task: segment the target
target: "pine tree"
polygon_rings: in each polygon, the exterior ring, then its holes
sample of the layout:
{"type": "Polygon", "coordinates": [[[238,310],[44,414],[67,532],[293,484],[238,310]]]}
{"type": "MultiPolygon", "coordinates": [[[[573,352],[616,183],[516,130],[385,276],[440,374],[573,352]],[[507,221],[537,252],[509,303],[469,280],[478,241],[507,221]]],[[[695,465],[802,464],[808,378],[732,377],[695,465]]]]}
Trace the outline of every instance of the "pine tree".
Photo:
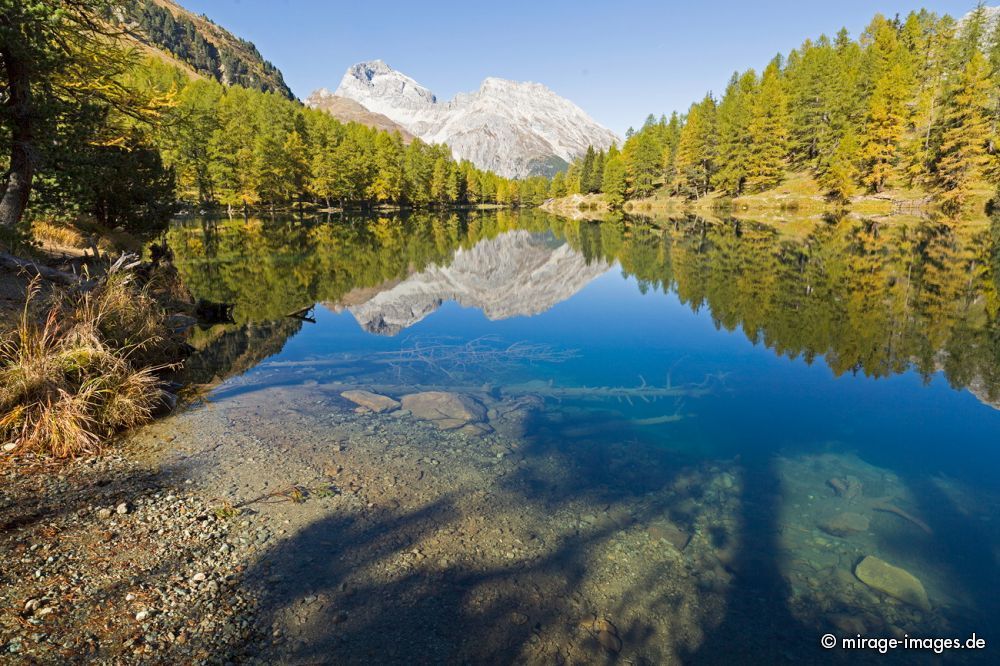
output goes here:
{"type": "Polygon", "coordinates": [[[835,141],[832,135],[836,118],[832,112],[835,107],[839,78],[845,73],[841,69],[837,51],[826,36],[821,36],[815,43],[808,40],[800,48],[789,55],[785,74],[791,111],[789,119],[789,147],[792,164],[796,167],[816,167],[823,154],[835,141]]]}
{"type": "Polygon", "coordinates": [[[448,186],[450,174],[449,164],[445,157],[441,156],[435,161],[430,186],[430,192],[431,200],[438,203],[446,202],[449,199],[448,186]]]}
{"type": "Polygon", "coordinates": [[[220,101],[217,112],[219,125],[209,139],[208,148],[210,159],[209,172],[216,186],[216,196],[220,203],[229,206],[240,206],[253,205],[259,200],[253,170],[256,152],[255,136],[258,124],[252,94],[245,89],[234,87],[227,90],[220,101]]]}
{"type": "Polygon", "coordinates": [[[912,129],[904,139],[902,150],[904,178],[910,187],[927,186],[931,179],[931,168],[935,151],[931,133],[938,127],[947,68],[946,45],[953,37],[950,19],[940,19],[925,11],[908,15],[903,32],[903,41],[914,56],[916,78],[911,117],[912,129]]]}
{"type": "Polygon", "coordinates": [[[682,123],[679,115],[676,111],[671,114],[670,120],[664,125],[664,150],[662,159],[663,179],[664,185],[669,191],[673,191],[676,175],[676,155],[681,133],[682,123]]]}
{"type": "Polygon", "coordinates": [[[997,196],[995,200],[995,206],[1000,207],[1000,16],[994,19],[994,27],[989,41],[991,45],[989,55],[990,69],[991,73],[990,136],[989,147],[990,159],[987,170],[990,181],[997,186],[997,196]]]}
{"type": "Polygon", "coordinates": [[[863,182],[874,192],[881,192],[891,177],[899,156],[900,143],[909,118],[907,105],[912,82],[912,64],[909,53],[899,40],[897,25],[877,14],[864,35],[863,44],[867,40],[869,44],[866,54],[867,66],[867,81],[872,85],[862,139],[863,182]]]}
{"type": "Polygon", "coordinates": [[[690,198],[700,198],[709,192],[711,181],[715,171],[717,155],[716,134],[716,104],[711,95],[707,95],[702,101],[691,106],[680,135],[675,163],[677,173],[675,190],[679,193],[690,198]]]}
{"type": "Polygon", "coordinates": [[[731,195],[739,195],[743,190],[747,177],[751,139],[749,129],[751,121],[751,106],[757,93],[757,76],[753,70],[749,70],[742,75],[734,74],[717,109],[719,157],[719,170],[714,174],[713,184],[715,188],[731,195]]]}
{"type": "Polygon", "coordinates": [[[403,181],[402,163],[403,151],[399,134],[392,135],[386,132],[381,132],[376,136],[374,158],[375,174],[367,188],[367,195],[377,202],[398,201],[402,195],[403,181]]]}
{"type": "Polygon", "coordinates": [[[565,196],[567,192],[566,188],[564,172],[560,171],[553,176],[549,189],[549,196],[552,198],[557,198],[565,196]]]}
{"type": "Polygon", "coordinates": [[[606,156],[604,150],[600,150],[595,157],[592,173],[589,192],[593,193],[602,192],[602,187],[603,174],[606,156]]]}
{"type": "Polygon", "coordinates": [[[944,129],[941,142],[940,157],[936,165],[936,180],[940,190],[939,199],[943,208],[950,212],[957,212],[967,203],[971,187],[982,175],[982,171],[987,162],[987,149],[990,137],[989,112],[985,105],[989,100],[990,82],[987,61],[980,51],[976,50],[972,54],[967,65],[956,83],[943,119],[944,129]]]}
{"type": "Polygon", "coordinates": [[[602,179],[605,199],[610,207],[615,210],[621,209],[626,199],[627,193],[627,186],[626,167],[623,157],[613,145],[607,156],[602,179]]]}
{"type": "Polygon", "coordinates": [[[308,151],[306,142],[298,130],[294,129],[286,136],[282,146],[282,160],[284,167],[282,175],[283,196],[285,200],[298,199],[306,193],[307,183],[310,177],[310,164],[308,160],[308,151]]]}
{"type": "Polygon", "coordinates": [[[749,191],[761,191],[777,186],[784,176],[788,146],[788,131],[789,123],[787,97],[782,79],[780,57],[772,61],[765,70],[761,80],[760,89],[753,95],[750,110],[750,120],[747,130],[749,141],[749,150],[746,185],[749,191]]]}
{"type": "Polygon", "coordinates": [[[863,182],[874,192],[881,192],[890,179],[898,156],[899,146],[906,124],[906,104],[905,76],[901,65],[897,65],[879,79],[871,97],[867,119],[864,131],[864,144],[862,148],[862,162],[864,166],[863,182]]]}
{"type": "Polygon", "coordinates": [[[828,163],[827,167],[819,178],[819,183],[831,198],[843,202],[848,200],[855,191],[858,174],[857,164],[858,146],[856,136],[852,130],[848,130],[841,138],[828,163]]]}
{"type": "Polygon", "coordinates": [[[568,168],[565,175],[565,188],[567,194],[577,194],[581,192],[580,177],[580,173],[581,165],[578,163],[573,163],[568,168]]]}
{"type": "Polygon", "coordinates": [[[653,192],[656,184],[662,173],[661,165],[662,153],[663,148],[657,137],[655,117],[650,116],[643,128],[627,141],[623,149],[622,154],[626,167],[629,198],[649,197],[653,192]]]}
{"type": "Polygon", "coordinates": [[[592,145],[588,145],[588,147],[582,162],[580,170],[580,191],[584,194],[594,191],[593,186],[593,176],[595,165],[596,154],[592,145]]]}

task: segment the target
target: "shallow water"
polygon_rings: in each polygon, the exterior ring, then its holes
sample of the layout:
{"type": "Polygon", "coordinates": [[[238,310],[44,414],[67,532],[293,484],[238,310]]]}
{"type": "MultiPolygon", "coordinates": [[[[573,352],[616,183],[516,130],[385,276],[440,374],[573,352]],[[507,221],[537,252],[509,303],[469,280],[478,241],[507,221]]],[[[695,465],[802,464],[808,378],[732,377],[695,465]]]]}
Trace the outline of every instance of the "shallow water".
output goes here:
{"type": "MultiPolygon", "coordinates": [[[[711,220],[576,222],[527,212],[299,222],[288,220],[177,223],[169,237],[178,268],[195,297],[234,304],[234,324],[195,332],[188,380],[207,384],[205,399],[152,429],[153,437],[172,435],[164,455],[234,504],[295,483],[317,498],[280,508],[289,532],[250,567],[266,591],[269,619],[286,633],[259,649],[277,660],[601,662],[724,661],[749,654],[758,662],[830,658],[819,646],[820,635],[990,636],[1000,616],[995,593],[1000,556],[996,470],[1000,429],[1000,248],[994,223],[806,221],[790,225],[711,220]],[[394,398],[426,390],[457,392],[483,405],[474,427],[413,413],[361,414],[340,392],[366,388],[394,398]],[[854,567],[871,554],[920,579],[930,606],[900,601],[857,580],[854,567]],[[302,599],[319,597],[318,606],[300,613],[302,599]]],[[[989,653],[951,652],[947,659],[979,660],[989,653]]],[[[935,657],[928,651],[893,655],[908,662],[935,657]]],[[[870,652],[833,655],[852,660],[880,655],[870,652]]]]}

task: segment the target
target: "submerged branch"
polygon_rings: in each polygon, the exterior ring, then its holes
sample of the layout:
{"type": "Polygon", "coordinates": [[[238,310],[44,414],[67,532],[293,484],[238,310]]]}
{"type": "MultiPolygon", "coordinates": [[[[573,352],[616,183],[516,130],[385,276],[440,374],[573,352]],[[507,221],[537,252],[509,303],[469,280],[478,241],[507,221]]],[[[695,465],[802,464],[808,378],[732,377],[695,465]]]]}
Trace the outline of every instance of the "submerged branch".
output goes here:
{"type": "Polygon", "coordinates": [[[417,340],[412,346],[393,351],[381,352],[374,355],[372,362],[386,364],[396,368],[411,364],[420,364],[449,375],[455,369],[482,368],[494,368],[522,363],[561,363],[579,356],[577,350],[561,350],[545,344],[522,341],[506,344],[494,337],[485,336],[465,343],[450,344],[434,340],[425,341],[417,340]]]}
{"type": "MultiPolygon", "coordinates": [[[[623,387],[558,386],[551,382],[532,381],[524,383],[496,387],[502,395],[515,397],[529,395],[558,400],[568,399],[597,400],[636,397],[650,401],[670,397],[698,397],[710,393],[707,384],[685,386],[663,387],[649,386],[623,387]]],[[[485,393],[483,385],[434,384],[388,384],[328,383],[318,387],[325,391],[340,392],[348,390],[363,389],[389,395],[398,395],[418,392],[437,391],[476,394],[485,393]]],[[[653,420],[666,420],[663,416],[658,418],[653,420]]]]}

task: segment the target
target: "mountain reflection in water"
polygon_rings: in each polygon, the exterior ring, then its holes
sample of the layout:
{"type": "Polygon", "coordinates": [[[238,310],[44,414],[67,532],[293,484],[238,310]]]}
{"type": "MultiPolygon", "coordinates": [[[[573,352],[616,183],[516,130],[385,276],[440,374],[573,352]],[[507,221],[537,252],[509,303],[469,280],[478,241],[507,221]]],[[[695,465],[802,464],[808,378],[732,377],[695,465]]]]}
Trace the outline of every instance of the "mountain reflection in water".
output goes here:
{"type": "Polygon", "coordinates": [[[992,405],[1000,396],[1000,334],[997,314],[1000,273],[999,222],[962,224],[925,220],[882,224],[851,219],[809,222],[805,232],[785,233],[780,226],[733,220],[680,219],[655,226],[636,221],[578,222],[532,212],[463,215],[417,215],[315,223],[259,220],[185,223],[175,226],[168,236],[184,280],[196,297],[234,303],[237,323],[273,321],[320,302],[337,313],[346,308],[366,331],[394,335],[422,320],[448,300],[480,310],[491,320],[539,313],[570,297],[615,263],[645,291],[671,291],[695,312],[707,307],[717,328],[742,331],[754,344],[762,343],[778,354],[812,363],[820,355],[835,374],[854,373],[883,378],[913,368],[926,378],[941,370],[955,388],[967,388],[992,405]]]}

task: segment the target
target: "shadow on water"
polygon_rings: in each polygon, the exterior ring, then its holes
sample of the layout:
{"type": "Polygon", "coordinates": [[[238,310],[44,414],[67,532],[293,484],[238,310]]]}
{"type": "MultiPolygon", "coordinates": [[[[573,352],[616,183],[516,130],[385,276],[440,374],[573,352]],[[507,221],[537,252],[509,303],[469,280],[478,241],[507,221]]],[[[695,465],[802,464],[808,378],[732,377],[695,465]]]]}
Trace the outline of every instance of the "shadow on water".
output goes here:
{"type": "MultiPolygon", "coordinates": [[[[415,509],[377,509],[365,515],[331,516],[317,521],[263,556],[250,570],[247,579],[261,586],[266,611],[262,626],[297,626],[296,635],[262,646],[262,656],[283,663],[689,663],[693,664],[864,663],[941,663],[942,659],[925,652],[880,654],[874,650],[824,650],[818,642],[823,633],[836,629],[808,624],[795,617],[788,606],[790,590],[782,571],[789,554],[780,544],[782,493],[778,468],[766,461],[742,465],[736,532],[718,526],[707,531],[707,541],[719,552],[730,551],[723,564],[732,578],[724,591],[721,614],[710,612],[712,588],[695,572],[695,586],[682,588],[669,579],[675,572],[651,566],[614,588],[601,605],[594,603],[595,552],[603,554],[624,530],[645,525],[666,514],[683,523],[675,495],[656,492],[677,483],[691,467],[660,451],[633,443],[630,465],[614,465],[606,446],[578,446],[546,437],[529,439],[520,453],[526,463],[501,479],[484,506],[495,505],[496,512],[484,517],[503,531],[511,517],[504,507],[539,509],[554,521],[562,508],[615,514],[628,504],[627,515],[564,531],[538,557],[484,560],[459,556],[421,564],[424,543],[444,539],[467,555],[490,543],[485,534],[465,533],[463,523],[470,499],[461,493],[443,494],[415,509]],[[621,652],[580,621],[596,616],[615,621],[621,652]],[[688,626],[663,624],[664,617],[687,615],[688,626]],[[550,474],[554,466],[563,468],[563,474],[550,474]]],[[[967,546],[975,531],[958,516],[937,512],[945,541],[957,530],[967,546]]],[[[993,587],[959,575],[983,606],[994,617],[993,587]]],[[[983,549],[966,571],[995,571],[983,549]]],[[[950,503],[922,486],[919,495],[940,507],[950,503]]],[[[703,503],[711,502],[711,491],[695,487],[690,493],[703,503]]],[[[965,653],[963,664],[986,655],[965,653]]]]}
{"type": "MultiPolygon", "coordinates": [[[[528,438],[516,454],[523,462],[475,499],[462,492],[446,492],[412,509],[376,509],[363,516],[333,516],[321,519],[264,555],[247,576],[262,587],[267,614],[262,624],[298,627],[287,643],[263,646],[265,658],[289,663],[559,663],[584,660],[591,663],[613,663],[619,659],[618,649],[652,655],[648,663],[676,661],[677,638],[660,634],[652,616],[646,623],[627,611],[641,599],[643,613],[666,614],[695,600],[669,585],[657,594],[660,572],[653,570],[620,586],[598,606],[588,598],[596,551],[604,552],[622,530],[648,522],[670,509],[670,501],[651,494],[672,482],[680,468],[658,453],[655,465],[618,464],[604,446],[562,442],[547,438],[528,438]],[[541,545],[529,556],[505,556],[504,551],[520,539],[541,545]],[[614,638],[602,637],[588,622],[601,617],[614,618],[614,638]],[[558,517],[571,507],[573,513],[594,512],[595,520],[564,525],[558,517]],[[428,543],[446,544],[447,558],[435,554],[421,562],[428,543]],[[626,508],[626,502],[649,495],[651,499],[626,508]],[[539,524],[528,524],[528,514],[544,517],[539,524]],[[543,532],[559,521],[559,529],[543,532]]],[[[651,458],[655,452],[646,450],[637,455],[651,458]]]]}
{"type": "Polygon", "coordinates": [[[1000,597],[996,592],[1000,584],[1000,565],[993,547],[993,538],[984,528],[980,512],[972,513],[964,510],[930,477],[918,473],[901,476],[916,500],[918,514],[924,516],[933,533],[929,538],[912,539],[899,532],[884,543],[885,549],[928,564],[939,571],[948,586],[948,593],[957,603],[941,610],[954,625],[957,635],[964,638],[974,632],[990,641],[993,627],[1000,626],[1000,597]]]}
{"type": "Polygon", "coordinates": [[[728,592],[726,615],[722,623],[711,630],[698,648],[683,657],[686,663],[713,664],[752,663],[808,663],[823,656],[818,645],[819,634],[814,627],[806,627],[791,615],[787,605],[790,589],[781,573],[778,517],[781,510],[781,492],[779,478],[773,466],[764,460],[745,467],[739,519],[743,527],[743,545],[730,565],[734,578],[728,592]]]}
{"type": "MultiPolygon", "coordinates": [[[[375,508],[362,515],[338,515],[320,519],[264,555],[247,574],[262,590],[265,613],[261,626],[292,627],[292,634],[262,646],[262,657],[284,663],[728,663],[752,653],[762,664],[810,657],[800,638],[813,635],[797,625],[783,605],[786,593],[779,573],[777,548],[771,540],[779,495],[776,481],[767,468],[747,473],[740,529],[724,520],[705,528],[708,550],[687,546],[686,553],[646,536],[649,526],[665,521],[695,532],[701,507],[712,504],[717,490],[705,465],[682,459],[622,428],[615,442],[563,439],[560,425],[531,423],[528,429],[546,434],[527,438],[516,454],[522,463],[503,475],[477,501],[461,490],[444,493],[413,508],[375,508]],[[737,576],[728,591],[699,569],[714,549],[730,553],[726,567],[737,576]],[[503,551],[520,536],[543,545],[531,554],[504,557],[503,551]],[[609,634],[592,622],[604,618],[614,624],[609,634]],[[470,514],[485,521],[483,528],[469,529],[470,514]],[[566,524],[565,513],[592,515],[566,524]],[[447,556],[433,554],[443,542],[447,556]]],[[[709,569],[722,567],[714,558],[709,569]]]]}

